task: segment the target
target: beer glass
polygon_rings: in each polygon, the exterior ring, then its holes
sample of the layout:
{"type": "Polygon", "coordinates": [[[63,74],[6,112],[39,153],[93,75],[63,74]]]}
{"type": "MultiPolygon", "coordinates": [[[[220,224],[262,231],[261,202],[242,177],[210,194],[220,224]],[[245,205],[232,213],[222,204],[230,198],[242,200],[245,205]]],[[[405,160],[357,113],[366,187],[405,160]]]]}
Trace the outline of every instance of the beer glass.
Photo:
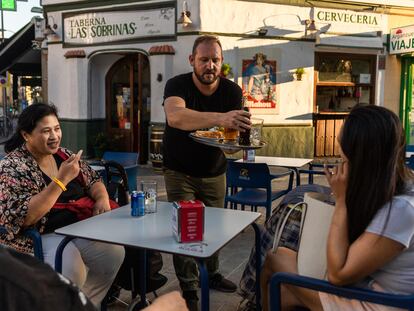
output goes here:
{"type": "Polygon", "coordinates": [[[145,180],[141,181],[141,189],[144,193],[145,197],[145,213],[153,213],[157,212],[157,182],[152,180],[145,180]]]}

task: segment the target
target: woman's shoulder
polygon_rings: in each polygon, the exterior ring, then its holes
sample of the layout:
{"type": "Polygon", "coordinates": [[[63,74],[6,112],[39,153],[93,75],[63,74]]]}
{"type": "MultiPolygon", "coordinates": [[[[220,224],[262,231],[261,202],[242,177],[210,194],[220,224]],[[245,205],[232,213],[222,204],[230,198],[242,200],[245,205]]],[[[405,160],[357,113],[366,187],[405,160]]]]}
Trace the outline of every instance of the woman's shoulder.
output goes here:
{"type": "Polygon", "coordinates": [[[10,167],[18,165],[20,165],[25,162],[27,162],[30,157],[30,153],[28,153],[26,149],[20,147],[6,154],[4,158],[0,161],[0,167],[10,167]]]}

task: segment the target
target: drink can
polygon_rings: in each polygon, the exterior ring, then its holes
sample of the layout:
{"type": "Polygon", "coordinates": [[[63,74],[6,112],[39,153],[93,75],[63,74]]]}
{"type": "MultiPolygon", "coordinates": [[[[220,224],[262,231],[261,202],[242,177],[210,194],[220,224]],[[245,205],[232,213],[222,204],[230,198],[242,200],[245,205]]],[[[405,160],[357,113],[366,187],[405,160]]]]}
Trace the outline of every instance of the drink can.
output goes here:
{"type": "Polygon", "coordinates": [[[140,216],[144,216],[145,214],[145,196],[143,192],[141,191],[133,191],[131,195],[131,216],[137,217],[140,216]]]}

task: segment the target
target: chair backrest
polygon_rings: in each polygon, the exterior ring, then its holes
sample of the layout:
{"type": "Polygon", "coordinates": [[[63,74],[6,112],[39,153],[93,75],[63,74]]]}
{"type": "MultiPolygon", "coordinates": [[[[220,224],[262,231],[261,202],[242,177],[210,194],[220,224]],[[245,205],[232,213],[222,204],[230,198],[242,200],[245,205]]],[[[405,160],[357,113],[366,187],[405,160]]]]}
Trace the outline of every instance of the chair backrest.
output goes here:
{"type": "Polygon", "coordinates": [[[124,167],[134,166],[138,164],[139,154],[140,153],[127,152],[123,152],[105,151],[103,155],[102,159],[106,161],[111,161],[109,160],[115,161],[122,165],[124,167]]]}
{"type": "MultiPolygon", "coordinates": [[[[308,174],[308,184],[313,184],[314,182],[314,175],[325,175],[324,169],[324,164],[309,163],[309,169],[300,169],[299,172],[300,176],[303,174],[308,174]]],[[[328,164],[327,167],[329,168],[331,168],[335,165],[331,164],[328,164]]]]}
{"type": "Polygon", "coordinates": [[[280,301],[281,303],[281,284],[288,284],[317,291],[324,292],[349,299],[353,299],[404,309],[414,311],[414,295],[399,295],[379,292],[361,288],[342,286],[341,287],[333,285],[327,281],[284,272],[282,273],[276,273],[272,276],[269,287],[270,307],[270,311],[276,311],[281,310],[280,301]]]}
{"type": "Polygon", "coordinates": [[[256,163],[234,162],[228,162],[227,175],[227,187],[257,188],[267,188],[271,186],[270,179],[270,173],[267,164],[263,163],[256,163]]]}
{"type": "Polygon", "coordinates": [[[106,185],[109,197],[113,200],[117,201],[120,206],[128,204],[128,192],[127,194],[129,188],[128,183],[128,178],[125,170],[123,166],[115,161],[102,161],[105,168],[106,178],[106,185]]]}

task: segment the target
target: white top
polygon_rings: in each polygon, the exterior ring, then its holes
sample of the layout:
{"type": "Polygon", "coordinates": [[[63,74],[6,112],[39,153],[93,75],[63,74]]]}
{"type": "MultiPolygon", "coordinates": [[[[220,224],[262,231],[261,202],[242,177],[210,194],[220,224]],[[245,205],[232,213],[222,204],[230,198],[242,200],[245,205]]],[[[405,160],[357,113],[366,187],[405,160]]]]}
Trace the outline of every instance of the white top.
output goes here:
{"type": "MultiPolygon", "coordinates": [[[[299,158],[274,157],[264,156],[255,156],[255,160],[254,163],[265,163],[269,166],[277,166],[293,168],[299,168],[313,161],[313,159],[299,158]]],[[[240,159],[236,161],[239,162],[244,162],[242,161],[244,160],[240,159]]]]}
{"type": "Polygon", "coordinates": [[[219,208],[205,207],[205,222],[204,241],[197,243],[178,243],[173,235],[172,226],[172,203],[164,202],[158,202],[158,209],[157,213],[147,214],[141,217],[132,217],[131,212],[130,205],[123,206],[110,212],[104,213],[59,229],[55,231],[58,234],[123,245],[148,249],[158,250],[162,252],[184,255],[201,258],[208,258],[228,243],[244,229],[260,217],[260,213],[219,208]]]}
{"type": "Polygon", "coordinates": [[[402,195],[394,197],[390,210],[390,204],[386,204],[386,206],[379,210],[365,231],[387,237],[405,246],[404,251],[394,258],[384,266],[369,276],[373,279],[387,292],[403,294],[414,294],[414,200],[414,196],[412,193],[407,195],[402,195]]]}

